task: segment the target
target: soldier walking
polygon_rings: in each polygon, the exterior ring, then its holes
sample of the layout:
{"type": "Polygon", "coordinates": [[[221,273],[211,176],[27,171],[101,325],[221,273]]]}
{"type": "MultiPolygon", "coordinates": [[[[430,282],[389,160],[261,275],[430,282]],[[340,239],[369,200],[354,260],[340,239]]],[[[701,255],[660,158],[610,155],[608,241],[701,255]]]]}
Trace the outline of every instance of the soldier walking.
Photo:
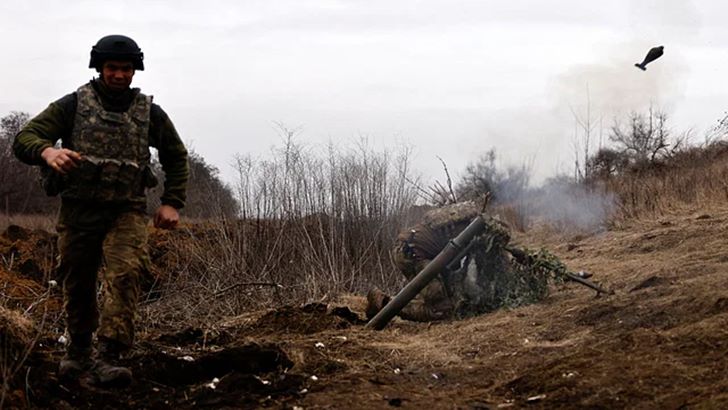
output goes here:
{"type": "Polygon", "coordinates": [[[13,146],[15,155],[23,162],[44,167],[47,177],[44,183],[48,195],[61,195],[61,205],[57,226],[59,237],[59,255],[58,275],[63,285],[64,305],[70,342],[58,370],[59,378],[72,380],[89,371],[96,383],[111,386],[128,385],[132,380],[131,370],[118,361],[132,347],[134,340],[134,318],[140,290],[138,282],[145,261],[147,240],[146,189],[156,185],[157,181],[150,167],[150,147],[156,147],[165,177],[164,192],[154,218],[154,226],[170,230],[178,224],[179,211],[184,205],[189,172],[186,149],[168,116],[150,97],[130,86],[135,72],[144,70],[143,53],[135,41],[123,35],[110,35],[102,38],[92,47],[89,68],[95,68],[99,76],[51,104],[33,119],[16,135],[13,146]],[[99,313],[96,299],[98,273],[102,265],[105,296],[99,313]],[[93,333],[98,339],[98,355],[93,354],[93,333]]]}

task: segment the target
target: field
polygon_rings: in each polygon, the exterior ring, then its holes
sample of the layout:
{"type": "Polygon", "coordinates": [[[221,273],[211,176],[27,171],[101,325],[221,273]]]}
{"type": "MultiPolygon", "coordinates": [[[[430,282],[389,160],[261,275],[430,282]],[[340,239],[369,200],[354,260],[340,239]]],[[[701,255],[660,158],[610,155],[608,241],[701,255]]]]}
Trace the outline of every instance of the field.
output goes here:
{"type": "MultiPolygon", "coordinates": [[[[59,384],[54,373],[62,353],[59,294],[51,290],[44,296],[42,278],[26,275],[44,270],[41,252],[53,237],[44,231],[10,228],[2,235],[3,255],[18,254],[12,269],[3,271],[3,294],[20,305],[32,299],[41,301],[29,309],[45,312],[45,332],[35,336],[35,348],[15,374],[4,398],[5,405],[56,408],[98,408],[109,407],[154,408],[176,407],[245,408],[267,407],[278,408],[490,408],[725,408],[728,404],[728,296],[724,286],[728,272],[728,208],[678,209],[664,216],[627,221],[604,232],[587,235],[566,235],[543,229],[516,236],[515,241],[532,247],[545,246],[561,257],[571,268],[592,271],[595,280],[616,292],[612,295],[600,295],[574,284],[554,285],[548,298],[540,303],[459,321],[426,324],[394,320],[383,332],[364,329],[362,295],[345,295],[306,304],[291,304],[270,309],[254,309],[201,326],[156,324],[146,319],[136,351],[126,360],[135,373],[135,384],[123,390],[101,390],[81,380],[78,386],[59,384]]],[[[163,301],[148,300],[143,310],[163,301]]]]}

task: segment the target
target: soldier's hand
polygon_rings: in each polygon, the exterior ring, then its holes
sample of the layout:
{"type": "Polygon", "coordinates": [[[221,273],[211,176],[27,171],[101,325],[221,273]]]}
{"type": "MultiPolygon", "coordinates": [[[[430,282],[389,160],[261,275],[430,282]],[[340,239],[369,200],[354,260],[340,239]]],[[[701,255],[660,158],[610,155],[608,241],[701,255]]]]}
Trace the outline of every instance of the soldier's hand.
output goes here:
{"type": "Polygon", "coordinates": [[[173,207],[169,205],[161,205],[157,210],[154,217],[154,225],[156,228],[167,229],[174,229],[177,225],[179,221],[179,214],[177,210],[173,207]]]}
{"type": "Polygon", "coordinates": [[[77,152],[64,148],[59,149],[52,147],[48,147],[42,151],[41,156],[50,168],[61,174],[65,174],[69,171],[78,166],[78,163],[82,160],[82,156],[77,152]]]}

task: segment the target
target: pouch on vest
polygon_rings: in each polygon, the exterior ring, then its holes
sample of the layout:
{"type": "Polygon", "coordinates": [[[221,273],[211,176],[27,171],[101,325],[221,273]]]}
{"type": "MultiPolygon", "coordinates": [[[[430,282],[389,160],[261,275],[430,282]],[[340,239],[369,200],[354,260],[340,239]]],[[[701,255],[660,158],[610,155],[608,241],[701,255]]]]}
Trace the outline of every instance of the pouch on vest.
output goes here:
{"type": "Polygon", "coordinates": [[[41,185],[47,196],[56,196],[60,194],[63,188],[63,180],[62,176],[46,165],[40,166],[40,181],[41,185]]]}
{"type": "Polygon", "coordinates": [[[159,183],[158,179],[155,174],[151,166],[148,165],[144,167],[142,174],[142,180],[144,188],[152,188],[156,187],[159,183]]]}
{"type": "Polygon", "coordinates": [[[141,184],[142,173],[137,163],[127,161],[123,161],[120,165],[118,172],[116,184],[116,194],[117,198],[129,198],[129,197],[143,194],[143,187],[141,184]]]}
{"type": "Polygon", "coordinates": [[[116,161],[105,160],[98,164],[99,170],[99,175],[97,199],[103,201],[109,201],[115,198],[121,164],[116,161]]]}
{"type": "Polygon", "coordinates": [[[71,170],[64,179],[68,182],[62,191],[63,194],[73,198],[88,200],[96,199],[100,191],[101,187],[100,181],[101,177],[100,172],[100,167],[96,164],[84,158],[75,169],[71,170]]]}

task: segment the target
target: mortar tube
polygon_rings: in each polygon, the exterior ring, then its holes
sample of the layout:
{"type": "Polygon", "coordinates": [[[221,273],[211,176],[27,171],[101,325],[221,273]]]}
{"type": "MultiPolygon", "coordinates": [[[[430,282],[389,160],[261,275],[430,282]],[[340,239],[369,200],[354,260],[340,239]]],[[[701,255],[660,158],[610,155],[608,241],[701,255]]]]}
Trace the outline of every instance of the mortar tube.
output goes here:
{"type": "Polygon", "coordinates": [[[365,327],[369,329],[380,330],[384,328],[394,316],[395,316],[433,280],[451,261],[466,246],[471,242],[473,238],[483,232],[487,226],[485,222],[479,215],[456,237],[448,242],[441,252],[421,271],[386,305],[369,321],[365,327]]]}

